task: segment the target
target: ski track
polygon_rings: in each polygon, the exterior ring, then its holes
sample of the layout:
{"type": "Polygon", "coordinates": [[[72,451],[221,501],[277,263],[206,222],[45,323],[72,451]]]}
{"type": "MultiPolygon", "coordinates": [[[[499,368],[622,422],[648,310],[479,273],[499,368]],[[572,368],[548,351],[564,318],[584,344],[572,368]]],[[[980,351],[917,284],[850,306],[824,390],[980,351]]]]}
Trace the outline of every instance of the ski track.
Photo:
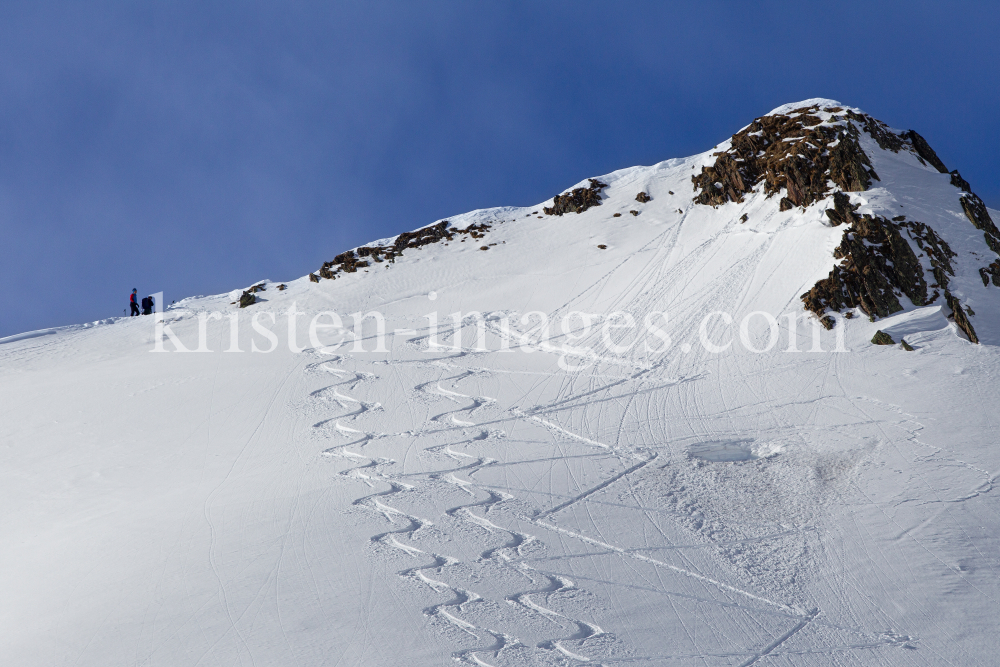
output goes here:
{"type": "MultiPolygon", "coordinates": [[[[457,405],[454,409],[430,414],[422,427],[395,435],[365,430],[359,422],[377,418],[382,404],[357,399],[352,392],[377,376],[330,366],[344,359],[311,365],[308,372],[334,374],[340,381],[309,394],[314,406],[337,406],[343,413],[325,417],[312,425],[326,437],[345,437],[351,442],[324,449],[323,455],[357,464],[340,471],[338,477],[357,480],[370,487],[388,487],[353,500],[353,505],[380,517],[392,527],[372,534],[370,544],[424,562],[398,571],[398,577],[449,599],[424,605],[423,614],[474,641],[475,646],[453,651],[452,658],[465,664],[498,667],[505,656],[535,650],[558,662],[594,664],[657,661],[671,656],[625,657],[595,653],[587,647],[593,640],[619,641],[595,622],[565,611],[575,605],[571,594],[582,590],[566,576],[541,572],[528,564],[527,548],[536,554],[547,547],[537,535],[503,527],[492,517],[505,503],[520,502],[515,495],[477,482],[474,476],[493,466],[518,464],[462,451],[490,439],[490,432],[475,421],[475,415],[486,409],[500,410],[495,399],[463,393],[449,388],[482,372],[465,369],[456,375],[417,383],[413,391],[432,403],[443,400],[457,405]],[[532,619],[529,626],[549,636],[529,647],[505,627],[487,627],[469,620],[469,609],[489,601],[479,593],[449,582],[449,570],[459,567],[472,568],[488,566],[503,568],[531,582],[532,587],[506,595],[502,600],[532,619]],[[479,533],[495,543],[480,549],[478,559],[465,562],[425,546],[432,521],[399,508],[399,501],[433,497],[447,487],[469,496],[469,502],[445,508],[441,516],[467,525],[474,530],[458,538],[467,541],[479,533]],[[426,457],[453,462],[452,468],[399,474],[394,460],[367,454],[365,448],[377,440],[448,435],[461,432],[462,438],[421,448],[426,457]],[[551,607],[555,599],[564,600],[559,611],[551,607]]],[[[701,374],[666,382],[650,379],[642,368],[615,381],[579,391],[568,381],[553,400],[525,412],[513,407],[506,412],[508,423],[519,421],[541,425],[556,440],[620,461],[622,467],[599,482],[547,509],[536,508],[529,516],[515,511],[517,519],[552,534],[602,548],[602,552],[646,564],[714,588],[724,595],[744,599],[765,609],[693,597],[700,601],[731,606],[748,614],[774,612],[794,623],[759,650],[737,649],[725,655],[741,659],[746,667],[781,654],[788,641],[813,624],[836,628],[820,620],[821,611],[783,602],[641,553],[656,548],[680,550],[708,545],[626,548],[544,520],[580,504],[648,467],[658,455],[605,443],[574,431],[540,415],[573,406],[600,407],[602,398],[614,391],[623,393],[618,400],[635,400],[644,382],[660,388],[702,378],[701,374]]],[[[911,638],[885,632],[871,641],[829,648],[829,652],[874,649],[905,644],[911,638]]],[[[455,368],[454,358],[419,364],[430,371],[455,368]]],[[[744,542],[782,537],[793,531],[784,531],[744,542]]],[[[446,522],[436,527],[435,535],[448,529],[446,522]]],[[[973,494],[993,483],[988,478],[973,494]]],[[[868,637],[872,634],[847,628],[868,637]]]]}

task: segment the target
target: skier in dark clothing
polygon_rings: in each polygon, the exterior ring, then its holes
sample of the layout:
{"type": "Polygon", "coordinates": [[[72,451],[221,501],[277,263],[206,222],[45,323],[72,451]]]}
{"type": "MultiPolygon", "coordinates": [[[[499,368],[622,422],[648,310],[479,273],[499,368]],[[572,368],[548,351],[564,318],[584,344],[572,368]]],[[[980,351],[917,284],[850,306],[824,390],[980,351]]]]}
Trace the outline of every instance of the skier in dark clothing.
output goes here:
{"type": "Polygon", "coordinates": [[[137,302],[137,289],[134,288],[130,296],[130,305],[131,309],[130,316],[136,316],[140,315],[139,305],[137,302]]]}
{"type": "Polygon", "coordinates": [[[142,299],[142,315],[148,315],[152,313],[154,306],[154,298],[151,296],[147,296],[142,299]]]}

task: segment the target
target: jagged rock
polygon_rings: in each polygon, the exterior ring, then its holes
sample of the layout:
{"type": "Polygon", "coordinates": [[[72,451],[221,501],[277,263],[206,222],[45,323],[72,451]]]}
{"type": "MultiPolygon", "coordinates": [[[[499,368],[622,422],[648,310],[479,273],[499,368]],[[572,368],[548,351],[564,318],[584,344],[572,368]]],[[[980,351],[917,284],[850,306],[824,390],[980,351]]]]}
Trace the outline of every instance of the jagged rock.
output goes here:
{"type": "Polygon", "coordinates": [[[914,348],[903,339],[901,339],[901,346],[903,350],[908,351],[914,351],[914,348]]]}
{"type": "Polygon", "coordinates": [[[651,201],[651,197],[645,192],[639,192],[636,196],[635,200],[641,203],[646,203],[651,201]]]}
{"type": "Polygon", "coordinates": [[[279,291],[283,291],[287,289],[287,285],[283,284],[279,284],[277,287],[277,288],[279,291]]]}
{"type": "Polygon", "coordinates": [[[604,250],[602,249],[607,249],[607,246],[603,244],[601,244],[597,245],[598,248],[604,250]]]}
{"type": "Polygon", "coordinates": [[[691,177],[699,193],[694,199],[698,203],[715,206],[730,201],[741,202],[744,195],[763,180],[768,197],[785,188],[787,202],[782,202],[783,211],[793,206],[806,206],[825,197],[829,190],[828,180],[832,180],[844,190],[857,191],[867,189],[873,177],[877,179],[867,157],[856,142],[857,129],[851,124],[846,128],[823,124],[818,117],[807,113],[818,108],[812,107],[795,114],[777,114],[756,119],[750,126],[733,136],[730,149],[717,153],[714,165],[702,168],[701,174],[691,177]]]}
{"type": "Polygon", "coordinates": [[[993,222],[985,205],[979,197],[972,193],[962,195],[960,201],[964,211],[972,224],[978,229],[984,232],[984,237],[987,244],[994,252],[1000,254],[1000,231],[993,222]]]}
{"type": "Polygon", "coordinates": [[[801,297],[806,309],[816,314],[827,329],[833,325],[833,319],[824,315],[828,310],[839,311],[857,307],[870,317],[885,317],[903,309],[896,294],[904,294],[916,305],[926,305],[933,302],[939,294],[928,295],[928,288],[923,269],[907,238],[912,239],[929,258],[937,287],[946,288],[949,274],[955,275],[950,260],[955,254],[931,228],[919,222],[895,222],[878,216],[864,215],[859,218],[845,231],[840,244],[834,252],[834,257],[844,261],[832,270],[828,277],[817,282],[812,289],[801,297]]]}
{"type": "Polygon", "coordinates": [[[255,293],[261,291],[266,291],[266,283],[260,283],[249,288],[248,292],[255,293]]]}
{"type": "Polygon", "coordinates": [[[446,221],[442,221],[434,225],[411,232],[406,232],[398,236],[393,245],[393,247],[397,252],[401,252],[405,248],[414,248],[419,247],[440,241],[449,235],[447,232],[450,222],[446,221]]]}
{"type": "Polygon", "coordinates": [[[965,179],[961,177],[958,170],[950,172],[951,179],[951,184],[963,191],[971,193],[971,187],[965,179]]]}
{"type": "Polygon", "coordinates": [[[866,191],[870,186],[872,177],[880,181],[871,166],[868,157],[860,147],[857,141],[856,132],[847,132],[842,135],[839,143],[830,151],[829,166],[830,178],[845,191],[866,191]]]}
{"type": "Polygon", "coordinates": [[[779,211],[783,212],[790,210],[795,206],[793,202],[789,199],[787,197],[783,197],[779,202],[779,211]]]}
{"type": "Polygon", "coordinates": [[[670,195],[674,195],[674,192],[672,191],[668,191],[669,196],[670,195]]]}
{"type": "MultiPolygon", "coordinates": [[[[702,168],[701,173],[691,177],[697,193],[694,199],[697,203],[715,206],[731,201],[742,202],[745,194],[763,180],[768,198],[785,188],[785,196],[779,207],[784,211],[793,206],[807,206],[828,196],[830,180],[843,191],[865,191],[879,178],[858,141],[860,130],[868,133],[883,149],[897,152],[904,148],[939,169],[945,167],[924,139],[913,130],[899,134],[877,119],[848,110],[845,116],[834,115],[828,124],[814,114],[820,111],[817,105],[782,114],[775,114],[758,118],[745,129],[732,136],[730,149],[715,153],[716,163],[702,168]]],[[[844,109],[837,107],[822,110],[832,114],[844,113],[844,109]]]]}
{"type": "Polygon", "coordinates": [[[890,335],[880,330],[878,330],[872,338],[871,343],[878,345],[891,345],[895,344],[895,342],[890,335]]]}
{"type": "Polygon", "coordinates": [[[638,216],[639,215],[639,211],[635,210],[630,210],[629,213],[634,216],[638,216]]]}
{"type": "Polygon", "coordinates": [[[904,143],[902,138],[894,133],[886,124],[872,117],[865,114],[861,114],[848,110],[846,114],[848,118],[857,122],[863,127],[864,131],[870,135],[883,150],[890,150],[895,153],[902,148],[904,143]]]}
{"type": "Polygon", "coordinates": [[[945,295],[946,303],[952,311],[952,316],[957,327],[964,332],[971,342],[978,344],[979,340],[966,312],[962,308],[959,300],[946,290],[945,295]]]}
{"type": "Polygon", "coordinates": [[[467,235],[475,239],[482,239],[491,228],[487,223],[471,224],[465,229],[450,228],[450,222],[446,220],[418,230],[400,234],[390,246],[365,246],[339,254],[332,261],[324,262],[319,272],[320,278],[335,279],[339,273],[354,273],[371,265],[369,260],[376,263],[389,262],[394,264],[396,257],[402,256],[404,249],[418,248],[429,244],[454,240],[455,235],[467,235]]]}
{"type": "Polygon", "coordinates": [[[748,216],[747,214],[743,214],[740,219],[740,223],[744,223],[748,221],[748,216]]]}
{"type": "Polygon", "coordinates": [[[901,135],[909,141],[918,156],[942,173],[949,173],[946,167],[923,137],[913,130],[909,130],[901,135]]]}
{"type": "MultiPolygon", "coordinates": [[[[942,238],[928,226],[920,222],[912,221],[900,226],[905,227],[909,235],[916,243],[921,251],[925,252],[929,259],[935,281],[933,287],[947,288],[949,281],[948,275],[954,275],[954,269],[950,260],[957,255],[942,238]]],[[[927,301],[928,305],[937,298],[936,295],[927,301]]]]}
{"type": "Polygon", "coordinates": [[[245,308],[256,303],[256,296],[252,291],[248,290],[243,292],[239,300],[239,308],[245,308]]]}
{"type": "Polygon", "coordinates": [[[320,282],[320,281],[319,277],[312,273],[310,273],[308,277],[309,277],[310,281],[316,283],[320,282]]]}
{"type": "Polygon", "coordinates": [[[574,212],[579,214],[591,207],[601,205],[601,190],[609,186],[597,179],[588,179],[590,183],[589,188],[577,188],[568,193],[555,196],[553,207],[544,207],[543,210],[546,215],[555,215],[560,216],[566,213],[574,212]]]}
{"type": "Polygon", "coordinates": [[[990,278],[994,286],[1000,287],[1000,260],[996,260],[987,267],[979,269],[979,271],[985,286],[988,286],[988,281],[990,278]]]}
{"type": "Polygon", "coordinates": [[[849,196],[841,192],[836,192],[833,197],[834,201],[834,209],[826,209],[826,214],[834,226],[842,224],[852,224],[858,219],[854,212],[861,205],[851,205],[849,196]]]}

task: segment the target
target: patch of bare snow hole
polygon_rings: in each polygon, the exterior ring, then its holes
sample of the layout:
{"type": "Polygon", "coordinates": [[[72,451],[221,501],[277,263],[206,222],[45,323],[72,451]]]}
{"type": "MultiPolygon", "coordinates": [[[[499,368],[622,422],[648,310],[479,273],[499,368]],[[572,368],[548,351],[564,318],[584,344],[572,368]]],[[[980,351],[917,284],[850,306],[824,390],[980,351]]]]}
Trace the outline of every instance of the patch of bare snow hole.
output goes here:
{"type": "Polygon", "coordinates": [[[691,457],[712,462],[733,462],[746,461],[767,458],[777,455],[783,449],[778,443],[770,442],[758,442],[752,439],[724,439],[697,442],[688,447],[688,452],[691,457]]]}

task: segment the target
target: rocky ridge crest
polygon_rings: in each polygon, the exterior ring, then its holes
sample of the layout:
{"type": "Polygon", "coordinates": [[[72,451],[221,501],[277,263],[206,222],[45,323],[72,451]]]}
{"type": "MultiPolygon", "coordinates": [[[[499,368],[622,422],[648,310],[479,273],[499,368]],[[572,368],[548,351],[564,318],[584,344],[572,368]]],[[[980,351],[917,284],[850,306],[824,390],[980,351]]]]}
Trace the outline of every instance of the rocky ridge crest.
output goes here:
{"type": "MultiPolygon", "coordinates": [[[[815,104],[758,118],[732,137],[729,147],[714,154],[716,161],[693,177],[695,203],[715,207],[730,202],[743,203],[745,196],[761,187],[767,198],[783,194],[778,207],[782,211],[818,204],[832,197],[832,207],[824,211],[832,226],[848,225],[833,256],[840,261],[829,274],[801,297],[806,309],[814,313],[825,327],[832,328],[835,321],[828,313],[859,309],[872,320],[904,310],[899,298],[905,295],[917,307],[934,303],[942,294],[955,322],[973,343],[979,341],[969,317],[970,313],[948,289],[949,279],[955,275],[952,259],[957,255],[929,225],[900,216],[890,219],[875,215],[858,215],[848,193],[865,191],[879,178],[859,140],[864,132],[883,150],[911,152],[921,163],[947,174],[948,170],[925,139],[913,130],[898,132],[869,115],[837,105],[815,104]]],[[[1000,231],[993,222],[984,203],[957,171],[951,172],[951,183],[961,191],[960,203],[970,222],[983,233],[987,246],[1000,256],[1000,231]]],[[[978,270],[984,282],[1000,286],[1000,260],[978,270]]]]}

